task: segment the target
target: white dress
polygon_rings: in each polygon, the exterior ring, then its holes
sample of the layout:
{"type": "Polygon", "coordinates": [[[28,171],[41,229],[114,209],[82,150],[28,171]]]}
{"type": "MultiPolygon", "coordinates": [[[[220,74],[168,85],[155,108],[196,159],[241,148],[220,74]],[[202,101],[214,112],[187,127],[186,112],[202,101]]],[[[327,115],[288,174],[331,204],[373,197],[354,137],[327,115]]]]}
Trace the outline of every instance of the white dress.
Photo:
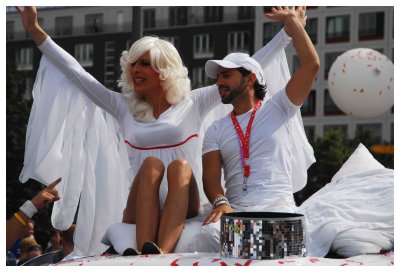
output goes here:
{"type": "MultiPolygon", "coordinates": [[[[21,182],[26,182],[30,177],[47,185],[58,177],[62,177],[63,181],[56,187],[62,198],[53,205],[52,222],[57,229],[67,229],[73,221],[79,203],[79,208],[75,238],[75,252],[79,255],[90,255],[102,253],[106,247],[100,241],[108,226],[121,221],[131,183],[137,170],[146,157],[153,156],[160,158],[166,165],[178,158],[185,158],[190,162],[201,194],[202,203],[206,202],[201,183],[201,151],[202,133],[210,122],[228,110],[224,107],[218,115],[216,110],[205,117],[220,101],[217,88],[212,86],[192,91],[191,95],[178,104],[171,107],[156,120],[149,123],[141,123],[134,120],[122,94],[109,91],[87,72],[68,54],[49,38],[38,48],[44,53],[33,90],[34,101],[28,125],[24,167],[20,176],[21,182]]],[[[267,73],[275,72],[283,69],[288,78],[288,72],[285,54],[283,49],[291,40],[282,30],[272,41],[255,55],[267,73]]],[[[299,155],[307,158],[306,162],[312,162],[314,158],[307,141],[298,144],[304,149],[299,155]]],[[[273,82],[282,77],[271,77],[268,87],[271,92],[283,81],[273,82]]],[[[167,190],[164,179],[160,194],[161,206],[165,199],[167,190]]],[[[298,127],[305,140],[305,134],[301,123],[298,127]]],[[[299,179],[300,187],[305,185],[306,179],[299,179]]],[[[308,165],[303,169],[299,169],[303,174],[307,172],[308,165]]]]}

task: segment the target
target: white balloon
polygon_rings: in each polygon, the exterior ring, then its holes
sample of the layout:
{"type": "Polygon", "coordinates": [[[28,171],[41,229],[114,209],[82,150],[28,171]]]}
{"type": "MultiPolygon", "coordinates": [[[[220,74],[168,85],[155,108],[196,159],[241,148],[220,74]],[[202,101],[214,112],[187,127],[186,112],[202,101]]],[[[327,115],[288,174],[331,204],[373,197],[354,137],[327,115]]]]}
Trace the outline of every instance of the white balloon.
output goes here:
{"type": "Polygon", "coordinates": [[[329,91],[331,97],[335,104],[346,114],[363,118],[368,118],[377,116],[384,113],[392,107],[394,102],[394,66],[391,60],[384,55],[372,49],[364,48],[356,48],[348,51],[339,56],[331,66],[328,77],[329,91]]]}

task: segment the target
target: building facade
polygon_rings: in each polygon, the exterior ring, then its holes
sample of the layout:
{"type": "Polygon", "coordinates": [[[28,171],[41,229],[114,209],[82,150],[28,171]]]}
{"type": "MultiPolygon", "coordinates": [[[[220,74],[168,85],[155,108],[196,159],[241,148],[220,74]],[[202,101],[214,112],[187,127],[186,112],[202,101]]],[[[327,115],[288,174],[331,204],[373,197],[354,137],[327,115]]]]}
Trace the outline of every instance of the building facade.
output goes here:
{"type": "MultiPolygon", "coordinates": [[[[193,88],[203,86],[214,82],[205,76],[204,65],[208,59],[219,59],[232,52],[245,52],[251,54],[268,42],[282,27],[279,23],[272,22],[264,18],[264,7],[219,7],[215,6],[207,7],[196,6],[192,7],[181,6],[177,7],[142,7],[138,8],[114,6],[110,7],[48,7],[39,9],[39,20],[42,26],[57,43],[77,59],[85,69],[106,86],[118,92],[117,82],[120,75],[119,59],[122,51],[128,49],[135,38],[133,34],[138,31],[144,35],[155,35],[169,40],[176,46],[188,68],[193,88]]],[[[340,129],[346,137],[352,138],[358,128],[369,128],[374,135],[387,142],[393,142],[394,128],[394,120],[393,109],[377,118],[362,119],[344,115],[333,103],[328,93],[327,76],[331,65],[341,53],[354,48],[367,47],[380,51],[393,61],[394,49],[394,7],[309,7],[307,13],[308,18],[306,28],[319,54],[321,61],[321,68],[312,92],[302,108],[303,119],[308,137],[313,138],[323,136],[327,130],[333,128],[340,129]]],[[[6,22],[7,46],[7,64],[15,63],[17,70],[25,75],[25,83],[22,91],[29,97],[39,63],[41,54],[32,41],[25,35],[18,13],[12,8],[7,8],[6,22]]],[[[289,46],[286,51],[291,72],[300,64],[293,47],[289,46]]]]}

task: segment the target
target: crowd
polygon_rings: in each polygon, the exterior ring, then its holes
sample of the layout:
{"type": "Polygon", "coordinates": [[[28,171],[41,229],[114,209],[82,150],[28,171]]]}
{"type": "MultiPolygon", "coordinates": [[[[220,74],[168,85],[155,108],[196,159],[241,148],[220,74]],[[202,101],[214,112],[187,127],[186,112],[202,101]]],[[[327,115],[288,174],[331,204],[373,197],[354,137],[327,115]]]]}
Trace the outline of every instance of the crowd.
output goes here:
{"type": "Polygon", "coordinates": [[[43,248],[37,241],[35,237],[35,222],[31,218],[38,210],[59,199],[58,192],[54,188],[62,179],[58,179],[38,193],[32,200],[26,201],[14,215],[6,223],[6,246],[7,254],[6,265],[10,266],[21,265],[36,265],[54,263],[58,262],[64,259],[68,259],[72,256],[68,256],[73,250],[73,235],[75,228],[75,224],[72,224],[70,228],[64,231],[53,229],[50,231],[50,235],[47,246],[43,248]]]}

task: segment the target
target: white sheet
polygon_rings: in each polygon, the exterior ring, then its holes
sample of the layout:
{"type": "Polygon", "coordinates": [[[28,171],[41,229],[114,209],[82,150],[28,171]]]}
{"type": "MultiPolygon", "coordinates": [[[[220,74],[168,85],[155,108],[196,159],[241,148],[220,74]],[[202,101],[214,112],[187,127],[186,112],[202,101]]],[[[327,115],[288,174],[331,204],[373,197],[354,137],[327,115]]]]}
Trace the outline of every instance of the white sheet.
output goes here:
{"type": "Polygon", "coordinates": [[[307,244],[308,256],[325,256],[329,251],[332,244],[332,251],[345,256],[353,256],[361,253],[378,252],[382,250],[392,250],[394,242],[394,171],[390,169],[377,169],[348,175],[329,183],[304,202],[298,209],[298,213],[304,214],[306,218],[307,244]]]}

